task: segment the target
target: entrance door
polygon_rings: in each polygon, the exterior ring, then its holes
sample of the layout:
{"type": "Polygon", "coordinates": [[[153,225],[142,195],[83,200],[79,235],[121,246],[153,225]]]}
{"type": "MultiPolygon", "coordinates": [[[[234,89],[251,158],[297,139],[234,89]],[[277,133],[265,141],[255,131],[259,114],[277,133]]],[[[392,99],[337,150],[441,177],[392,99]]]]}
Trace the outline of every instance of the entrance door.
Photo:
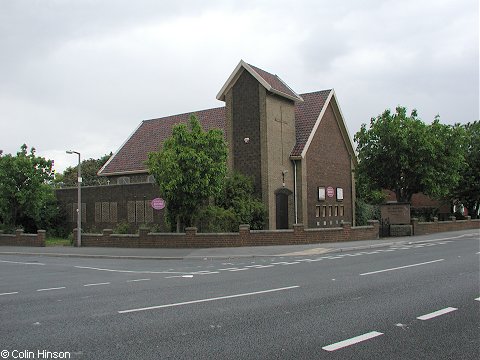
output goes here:
{"type": "Polygon", "coordinates": [[[288,194],[287,194],[283,192],[280,192],[276,194],[276,229],[288,229],[288,194]]]}

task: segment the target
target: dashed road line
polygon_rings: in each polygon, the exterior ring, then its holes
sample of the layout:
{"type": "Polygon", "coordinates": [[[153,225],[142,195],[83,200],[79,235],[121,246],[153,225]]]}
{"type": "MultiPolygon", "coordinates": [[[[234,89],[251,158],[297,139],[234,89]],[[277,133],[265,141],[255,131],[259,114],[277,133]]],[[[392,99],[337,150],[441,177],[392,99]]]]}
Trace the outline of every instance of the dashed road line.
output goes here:
{"type": "Polygon", "coordinates": [[[96,286],[109,285],[112,283],[108,282],[104,282],[102,283],[97,283],[85,284],[82,286],[87,287],[96,286]]]}
{"type": "Polygon", "coordinates": [[[152,279],[146,278],[144,279],[138,279],[126,280],[127,283],[132,282],[140,282],[145,281],[149,281],[152,279]]]}
{"type": "Polygon", "coordinates": [[[417,317],[417,319],[422,320],[428,320],[445,314],[458,310],[457,308],[449,307],[442,309],[434,312],[417,317]]]}
{"type": "Polygon", "coordinates": [[[335,351],[355,344],[383,335],[383,333],[375,331],[373,331],[368,333],[351,338],[326,346],[325,346],[321,348],[327,351],[335,351]]]}
{"type": "Polygon", "coordinates": [[[44,263],[30,262],[20,262],[12,261],[0,260],[1,263],[19,264],[26,265],[38,265],[42,266],[46,265],[44,263]]]}
{"type": "Polygon", "coordinates": [[[473,300],[480,301],[480,297],[479,297],[473,300]]]}
{"type": "Polygon", "coordinates": [[[18,294],[18,292],[9,292],[7,293],[0,293],[0,297],[1,296],[11,295],[18,294]]]}
{"type": "Polygon", "coordinates": [[[38,292],[49,291],[57,290],[66,289],[66,287],[64,286],[60,287],[48,288],[39,289],[35,290],[38,292]]]}

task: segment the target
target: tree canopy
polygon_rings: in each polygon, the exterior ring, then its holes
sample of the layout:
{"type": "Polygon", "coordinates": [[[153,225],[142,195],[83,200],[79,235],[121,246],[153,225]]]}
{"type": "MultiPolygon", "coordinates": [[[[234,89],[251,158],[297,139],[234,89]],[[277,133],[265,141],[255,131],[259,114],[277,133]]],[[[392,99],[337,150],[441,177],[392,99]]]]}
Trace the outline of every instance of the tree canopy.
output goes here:
{"type": "Polygon", "coordinates": [[[461,175],[459,183],[452,193],[452,198],[465,205],[468,209],[469,214],[474,218],[478,217],[478,215],[480,204],[480,121],[474,121],[476,122],[464,124],[465,134],[465,140],[462,145],[464,150],[465,158],[464,166],[461,170],[461,175]]]}
{"type": "MultiPolygon", "coordinates": [[[[88,186],[103,185],[107,184],[107,180],[105,177],[101,177],[97,175],[98,170],[106,163],[112,154],[112,153],[105,155],[98,159],[94,159],[92,158],[81,161],[82,182],[82,186],[88,186]]],[[[78,165],[73,167],[69,167],[61,174],[57,174],[55,179],[57,184],[61,183],[64,187],[72,187],[77,186],[77,179],[78,165]]]]}
{"type": "Polygon", "coordinates": [[[28,152],[28,146],[23,144],[16,156],[0,154],[0,221],[6,229],[11,229],[14,227],[21,227],[28,231],[35,231],[40,228],[46,229],[58,221],[60,211],[56,202],[51,184],[53,180],[53,161],[37,156],[33,146],[28,152]]]}
{"type": "Polygon", "coordinates": [[[189,120],[189,125],[181,124],[174,126],[172,136],[163,142],[163,148],[158,152],[150,153],[147,162],[149,173],[153,174],[159,186],[161,195],[165,198],[168,219],[172,225],[179,222],[187,227],[193,225],[194,218],[200,208],[221,191],[227,168],[226,164],[227,152],[227,147],[221,130],[215,129],[205,132],[196,117],[192,115],[189,120]]]}
{"type": "Polygon", "coordinates": [[[448,196],[457,185],[461,177],[460,172],[464,165],[463,145],[465,130],[459,125],[452,126],[441,124],[438,115],[429,126],[419,119],[414,109],[408,117],[406,108],[399,106],[394,114],[389,110],[384,111],[381,115],[371,119],[369,129],[366,124],[362,124],[360,131],[356,133],[354,138],[357,143],[359,162],[356,172],[357,179],[361,179],[362,184],[371,190],[388,189],[394,191],[398,202],[410,202],[413,194],[421,192],[434,198],[440,198],[448,196]]]}

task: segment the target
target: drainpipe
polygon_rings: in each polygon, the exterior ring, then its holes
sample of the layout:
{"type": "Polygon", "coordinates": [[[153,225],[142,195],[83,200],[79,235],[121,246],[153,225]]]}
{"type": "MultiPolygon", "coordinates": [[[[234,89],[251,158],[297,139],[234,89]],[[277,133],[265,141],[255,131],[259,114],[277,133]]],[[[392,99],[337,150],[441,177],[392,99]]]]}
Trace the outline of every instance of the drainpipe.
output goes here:
{"type": "Polygon", "coordinates": [[[294,198],[295,216],[295,224],[298,224],[298,208],[297,189],[297,165],[296,160],[292,160],[294,165],[294,198]]]}

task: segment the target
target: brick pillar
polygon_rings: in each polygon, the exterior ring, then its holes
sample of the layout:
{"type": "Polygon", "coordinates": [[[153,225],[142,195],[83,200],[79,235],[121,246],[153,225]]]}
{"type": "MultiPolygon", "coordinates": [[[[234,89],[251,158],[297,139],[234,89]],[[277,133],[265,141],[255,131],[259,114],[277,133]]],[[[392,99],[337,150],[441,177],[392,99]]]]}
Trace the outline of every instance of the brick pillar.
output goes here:
{"type": "Polygon", "coordinates": [[[186,227],[185,230],[185,238],[186,246],[188,247],[193,246],[191,247],[196,247],[195,240],[197,232],[197,228],[195,227],[186,227]]]}
{"type": "Polygon", "coordinates": [[[22,229],[16,229],[15,234],[17,243],[18,241],[19,243],[22,238],[24,233],[24,230],[22,229]]]}
{"type": "Polygon", "coordinates": [[[250,225],[248,224],[240,224],[239,227],[240,246],[247,246],[251,245],[250,242],[250,225]]]}
{"type": "Polygon", "coordinates": [[[46,231],[44,230],[37,230],[37,242],[38,246],[43,247],[45,247],[46,235],[46,231]]]}
{"type": "Polygon", "coordinates": [[[380,224],[378,220],[368,220],[367,223],[368,226],[373,226],[374,229],[375,239],[379,239],[380,224]]]}
{"type": "Polygon", "coordinates": [[[294,243],[297,244],[304,244],[309,243],[308,239],[307,238],[307,234],[305,231],[303,223],[298,223],[300,224],[293,224],[294,239],[294,243]]]}
{"type": "Polygon", "coordinates": [[[341,240],[346,241],[351,240],[351,222],[343,222],[342,220],[341,226],[343,229],[343,239],[341,240]]]}
{"type": "Polygon", "coordinates": [[[102,237],[103,236],[107,237],[113,234],[113,230],[111,229],[103,229],[102,233],[102,237]]]}

